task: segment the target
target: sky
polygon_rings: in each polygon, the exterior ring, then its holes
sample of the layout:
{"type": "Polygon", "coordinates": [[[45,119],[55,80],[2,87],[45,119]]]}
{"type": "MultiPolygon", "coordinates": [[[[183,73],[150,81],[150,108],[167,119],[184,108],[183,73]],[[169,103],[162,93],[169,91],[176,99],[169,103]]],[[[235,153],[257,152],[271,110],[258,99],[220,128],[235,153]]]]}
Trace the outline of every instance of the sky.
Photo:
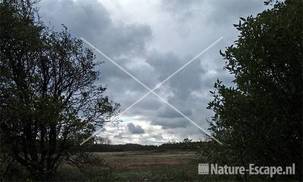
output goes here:
{"type": "MultiPolygon", "coordinates": [[[[55,29],[60,30],[63,24],[68,28],[73,36],[84,38],[147,86],[153,88],[197,55],[215,41],[222,37],[224,38],[213,46],[154,91],[166,101],[203,129],[207,130],[213,112],[205,108],[212,99],[209,91],[213,89],[214,82],[218,79],[231,86],[233,78],[224,68],[225,61],[218,52],[233,44],[239,34],[233,25],[238,23],[240,17],[254,16],[266,8],[262,0],[143,0],[43,0],[39,3],[40,15],[45,24],[55,29]]],[[[119,116],[119,122],[107,122],[103,129],[98,135],[108,139],[114,144],[133,143],[158,145],[167,142],[181,141],[185,138],[196,140],[205,140],[205,134],[181,115],[152,93],[125,112],[119,116]]],[[[101,73],[97,81],[107,88],[106,94],[114,101],[121,105],[120,112],[122,112],[149,91],[99,53],[95,51],[97,63],[104,62],[95,68],[101,73]]]]}

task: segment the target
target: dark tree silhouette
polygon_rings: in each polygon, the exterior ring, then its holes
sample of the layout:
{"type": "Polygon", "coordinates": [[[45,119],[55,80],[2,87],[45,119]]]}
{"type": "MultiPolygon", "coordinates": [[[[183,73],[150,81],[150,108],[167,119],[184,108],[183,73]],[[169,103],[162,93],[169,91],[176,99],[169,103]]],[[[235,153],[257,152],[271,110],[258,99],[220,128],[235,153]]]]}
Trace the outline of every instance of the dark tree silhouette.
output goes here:
{"type": "Polygon", "coordinates": [[[77,145],[94,131],[97,126],[102,126],[106,119],[116,112],[118,105],[112,102],[103,94],[106,89],[95,83],[99,73],[94,69],[94,54],[88,49],[84,48],[82,42],[69,34],[65,27],[62,32],[51,31],[41,23],[31,1],[20,0],[10,1],[5,0],[0,3],[0,125],[1,147],[5,147],[12,158],[24,166],[35,176],[39,178],[45,178],[53,174],[62,160],[69,155],[69,148],[73,145],[77,145]]]}
{"type": "Polygon", "coordinates": [[[263,165],[290,165],[296,162],[296,170],[297,176],[301,176],[302,181],[302,164],[303,158],[302,137],[303,129],[302,112],[303,76],[302,78],[303,62],[303,1],[299,0],[285,0],[287,1],[270,2],[275,5],[273,8],[266,10],[254,17],[241,18],[241,21],[235,27],[240,33],[238,40],[232,46],[228,47],[225,52],[221,53],[226,61],[226,69],[235,76],[234,82],[235,86],[229,87],[218,81],[215,85],[215,91],[210,92],[214,95],[214,100],[209,103],[209,108],[215,112],[211,129],[215,137],[224,143],[224,153],[226,161],[247,165],[249,163],[253,163],[263,165]]]}

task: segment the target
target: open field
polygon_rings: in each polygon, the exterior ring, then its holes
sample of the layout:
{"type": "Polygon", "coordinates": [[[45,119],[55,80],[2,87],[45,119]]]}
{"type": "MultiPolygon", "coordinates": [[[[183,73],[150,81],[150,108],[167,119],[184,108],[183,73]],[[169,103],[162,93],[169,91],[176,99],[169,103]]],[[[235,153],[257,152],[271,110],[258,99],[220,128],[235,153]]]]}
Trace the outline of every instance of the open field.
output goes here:
{"type": "MultiPolygon", "coordinates": [[[[82,181],[93,182],[127,181],[131,182],[152,181],[178,181],[182,182],[187,181],[228,182],[237,181],[242,181],[239,176],[198,175],[198,170],[199,156],[196,152],[190,151],[184,151],[172,150],[170,151],[139,151],[117,152],[100,152],[92,153],[96,156],[95,160],[86,163],[79,168],[66,163],[60,166],[54,178],[50,179],[50,181],[59,182],[78,182],[82,181]]],[[[15,172],[11,179],[3,181],[27,181],[32,182],[33,180],[29,178],[18,177],[15,172]]],[[[253,182],[270,181],[273,179],[256,176],[252,176],[249,181],[253,182]]],[[[278,182],[293,181],[284,179],[276,180],[278,182]]]]}
{"type": "MultiPolygon", "coordinates": [[[[120,152],[103,152],[93,153],[98,156],[98,161],[91,165],[88,165],[80,170],[77,168],[66,165],[62,166],[59,170],[56,181],[132,181],[130,182],[139,181],[196,181],[219,182],[241,181],[238,176],[222,176],[198,175],[198,164],[199,158],[197,153],[192,151],[178,151],[174,150],[172,151],[142,151],[120,152]]],[[[267,178],[260,178],[255,176],[249,180],[255,182],[267,181],[271,180],[267,178]]]]}
{"type": "Polygon", "coordinates": [[[98,156],[103,159],[109,164],[112,169],[117,170],[138,170],[142,169],[155,168],[167,166],[167,167],[182,166],[186,166],[192,163],[197,157],[195,152],[174,151],[168,152],[156,152],[149,151],[145,152],[113,152],[101,153],[97,153],[98,156]]]}
{"type": "Polygon", "coordinates": [[[188,151],[168,151],[164,152],[142,151],[139,152],[114,152],[94,153],[105,162],[100,165],[89,166],[89,169],[85,169],[81,172],[76,168],[66,165],[59,170],[59,175],[58,177],[64,180],[80,180],[78,181],[86,180],[89,175],[89,180],[96,181],[102,180],[119,181],[192,181],[198,177],[197,172],[197,156],[195,152],[188,151]]]}

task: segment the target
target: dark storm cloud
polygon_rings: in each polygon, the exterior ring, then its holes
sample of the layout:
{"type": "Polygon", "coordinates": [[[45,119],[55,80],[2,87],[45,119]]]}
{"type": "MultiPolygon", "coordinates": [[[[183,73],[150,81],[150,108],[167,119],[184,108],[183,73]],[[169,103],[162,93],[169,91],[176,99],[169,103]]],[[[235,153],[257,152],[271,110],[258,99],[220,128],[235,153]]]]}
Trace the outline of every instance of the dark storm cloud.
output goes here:
{"type": "Polygon", "coordinates": [[[154,118],[152,122],[152,124],[158,125],[162,126],[163,129],[171,129],[184,128],[189,125],[188,121],[182,117],[181,119],[181,117],[177,118],[167,118],[163,117],[165,118],[157,118],[159,119],[154,118]]]}
{"type": "Polygon", "coordinates": [[[143,128],[142,127],[138,125],[134,125],[133,123],[129,123],[127,126],[130,133],[131,132],[133,134],[141,134],[145,132],[143,128]]]}
{"type": "Polygon", "coordinates": [[[151,37],[151,30],[148,26],[135,24],[129,25],[121,23],[115,24],[111,18],[109,12],[104,8],[102,4],[95,0],[78,1],[66,0],[62,1],[58,0],[41,1],[41,12],[42,18],[48,19],[52,24],[59,25],[64,24],[77,36],[81,36],[91,42],[107,54],[111,56],[117,56],[123,54],[137,53],[144,51],[146,43],[151,37]]]}
{"type": "MultiPolygon", "coordinates": [[[[209,127],[206,121],[212,114],[206,107],[211,98],[209,90],[213,89],[213,84],[217,78],[231,84],[232,76],[223,70],[224,61],[218,51],[233,43],[237,36],[237,32],[232,25],[238,22],[239,18],[251,15],[264,9],[263,2],[258,0],[190,0],[186,1],[178,0],[161,1],[156,12],[147,10],[146,13],[151,13],[149,17],[158,17],[153,23],[143,19],[138,23],[130,22],[127,17],[120,17],[121,21],[114,21],[109,10],[97,0],[76,1],[70,0],[45,0],[40,3],[41,17],[58,27],[62,24],[66,25],[74,35],[83,37],[112,58],[151,88],[174,72],[189,60],[221,36],[223,36],[224,40],[197,59],[159,88],[156,92],[203,128],[209,127]],[[152,13],[160,13],[159,15],[152,13]]],[[[150,122],[154,126],[160,126],[166,131],[170,131],[181,139],[191,135],[201,136],[201,131],[191,124],[178,113],[160,101],[158,97],[151,94],[124,114],[129,117],[134,116],[150,122]]],[[[97,55],[97,60],[106,62],[97,68],[101,71],[101,83],[108,88],[107,93],[114,101],[121,104],[121,111],[133,103],[148,91],[122,71],[100,55],[97,55]]],[[[113,133],[118,138],[131,138],[127,134],[148,134],[148,130],[143,129],[141,124],[132,121],[126,126],[129,133],[113,133]]],[[[150,132],[149,137],[156,138],[150,132]]],[[[126,7],[131,12],[133,7],[126,7]]],[[[162,138],[160,133],[158,137],[162,138]]]]}
{"type": "MultiPolygon", "coordinates": [[[[183,70],[179,72],[161,87],[156,91],[160,92],[165,87],[170,93],[166,100],[173,105],[188,117],[200,125],[207,127],[205,123],[201,123],[200,120],[205,121],[206,117],[210,115],[208,110],[206,110],[207,104],[210,100],[210,95],[208,94],[196,97],[191,94],[194,92],[200,92],[205,91],[207,94],[218,77],[226,81],[225,75],[219,72],[223,71],[222,65],[223,61],[220,57],[216,48],[215,50],[210,51],[205,55],[195,60],[183,70]],[[218,60],[214,59],[218,56],[218,60]],[[216,63],[217,60],[220,63],[216,63]]],[[[154,53],[147,58],[149,64],[155,68],[159,81],[166,78],[194,57],[194,55],[185,57],[178,56],[173,53],[162,54],[160,53],[154,53]]],[[[191,125],[189,121],[183,118],[178,112],[164,104],[155,112],[153,112],[153,124],[161,125],[165,128],[183,128],[191,125]]]]}
{"type": "MultiPolygon", "coordinates": [[[[179,118],[183,118],[180,114],[175,111],[167,106],[163,106],[165,107],[162,107],[157,111],[158,115],[158,117],[165,118],[172,118],[170,119],[179,118]]],[[[189,110],[184,110],[186,111],[182,111],[185,115],[189,116],[191,115],[191,111],[189,110]]]]}
{"type": "Polygon", "coordinates": [[[189,0],[185,1],[181,0],[171,0],[169,1],[162,1],[163,8],[167,10],[175,17],[184,20],[192,18],[198,14],[206,15],[211,18],[209,21],[210,22],[224,23],[228,19],[234,18],[234,17],[238,18],[242,16],[247,16],[251,14],[255,14],[257,12],[261,12],[259,11],[265,8],[262,5],[264,1],[256,0],[245,0],[247,1],[239,0],[216,0],[212,1],[204,0],[189,0]]]}
{"type": "Polygon", "coordinates": [[[147,62],[154,67],[156,71],[156,75],[154,76],[157,76],[159,80],[163,80],[167,78],[167,77],[178,69],[183,60],[179,59],[181,58],[179,57],[173,53],[160,53],[155,51],[150,53],[147,56],[147,62]]]}
{"type": "MultiPolygon", "coordinates": [[[[62,24],[66,25],[75,36],[83,37],[89,41],[115,61],[127,69],[150,87],[154,86],[157,81],[152,79],[149,75],[154,70],[148,70],[148,66],[138,64],[136,68],[136,62],[130,57],[137,56],[144,54],[146,45],[151,38],[151,30],[149,26],[140,24],[125,24],[122,22],[113,22],[109,13],[104,7],[103,5],[95,0],[81,1],[63,0],[65,1],[55,0],[46,0],[41,2],[41,16],[57,28],[62,24]],[[129,69],[126,67],[132,64],[134,65],[129,69]]],[[[105,85],[108,89],[108,94],[113,96],[116,102],[121,103],[122,109],[133,103],[138,97],[146,92],[146,89],[141,86],[126,74],[103,57],[96,53],[98,62],[99,61],[105,62],[98,67],[101,72],[101,83],[105,85]]],[[[149,107],[150,109],[157,105],[147,101],[141,108],[149,107]]]]}
{"type": "MultiPolygon", "coordinates": [[[[188,1],[176,0],[171,1],[162,1],[162,5],[163,9],[167,10],[176,21],[176,25],[179,29],[181,36],[186,37],[194,36],[194,39],[190,39],[192,46],[184,46],[184,50],[190,50],[187,52],[197,52],[201,51],[197,44],[193,44],[194,41],[199,40],[206,42],[210,42],[216,39],[219,35],[223,35],[225,40],[210,50],[171,79],[167,84],[172,94],[168,97],[168,101],[183,112],[190,110],[186,115],[200,125],[207,127],[206,119],[210,119],[211,111],[206,109],[208,103],[211,99],[209,91],[213,89],[213,85],[217,78],[224,81],[227,84],[231,84],[233,77],[223,70],[224,63],[223,59],[219,54],[219,50],[231,44],[236,37],[236,31],[232,25],[238,22],[239,17],[245,17],[265,9],[262,2],[253,0],[251,1],[233,0],[229,1],[225,0],[219,1],[208,1],[192,0],[188,1]],[[192,92],[205,93],[194,97],[192,92]],[[187,26],[192,28],[187,30],[187,26]]],[[[178,51],[175,53],[168,53],[160,55],[153,54],[148,62],[155,67],[159,72],[161,80],[187,62],[187,60],[196,55],[190,54],[184,57],[178,56],[178,51]]],[[[164,118],[153,122],[166,127],[185,127],[178,121],[172,122],[167,118],[178,118],[178,114],[173,109],[164,113],[159,111],[157,117],[164,118]]],[[[185,121],[186,126],[191,125],[186,119],[185,121]]]]}

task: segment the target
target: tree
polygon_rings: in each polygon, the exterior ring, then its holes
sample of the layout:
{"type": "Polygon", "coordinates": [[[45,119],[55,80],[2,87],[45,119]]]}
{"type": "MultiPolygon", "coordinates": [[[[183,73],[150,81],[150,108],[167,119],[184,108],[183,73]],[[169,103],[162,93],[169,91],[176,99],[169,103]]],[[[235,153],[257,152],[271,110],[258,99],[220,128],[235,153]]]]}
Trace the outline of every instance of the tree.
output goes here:
{"type": "Polygon", "coordinates": [[[213,110],[215,114],[212,119],[212,124],[210,130],[213,132],[214,136],[225,144],[221,147],[230,155],[225,158],[231,162],[247,165],[248,163],[252,163],[262,165],[277,165],[286,166],[296,162],[296,174],[302,178],[303,144],[302,135],[303,131],[302,102],[302,97],[303,91],[302,87],[303,79],[302,75],[303,65],[303,1],[299,0],[288,0],[280,2],[273,2],[274,6],[270,9],[266,10],[254,17],[241,18],[240,23],[234,26],[240,33],[237,41],[226,49],[225,52],[220,52],[226,61],[226,69],[235,76],[234,82],[234,86],[226,86],[220,81],[215,82],[215,90],[211,92],[214,98],[209,104],[208,108],[213,110]]]}
{"type": "Polygon", "coordinates": [[[86,137],[92,134],[96,127],[102,127],[103,123],[117,111],[118,105],[109,100],[104,94],[105,89],[94,81],[99,78],[99,73],[94,69],[95,65],[94,61],[95,57],[92,51],[84,47],[82,42],[76,38],[71,36],[65,27],[60,33],[49,30],[39,19],[32,1],[19,0],[15,1],[3,0],[0,5],[0,127],[1,147],[6,147],[13,158],[29,170],[31,174],[38,178],[45,178],[54,174],[61,161],[70,155],[69,149],[74,145],[78,145],[86,137]]]}

